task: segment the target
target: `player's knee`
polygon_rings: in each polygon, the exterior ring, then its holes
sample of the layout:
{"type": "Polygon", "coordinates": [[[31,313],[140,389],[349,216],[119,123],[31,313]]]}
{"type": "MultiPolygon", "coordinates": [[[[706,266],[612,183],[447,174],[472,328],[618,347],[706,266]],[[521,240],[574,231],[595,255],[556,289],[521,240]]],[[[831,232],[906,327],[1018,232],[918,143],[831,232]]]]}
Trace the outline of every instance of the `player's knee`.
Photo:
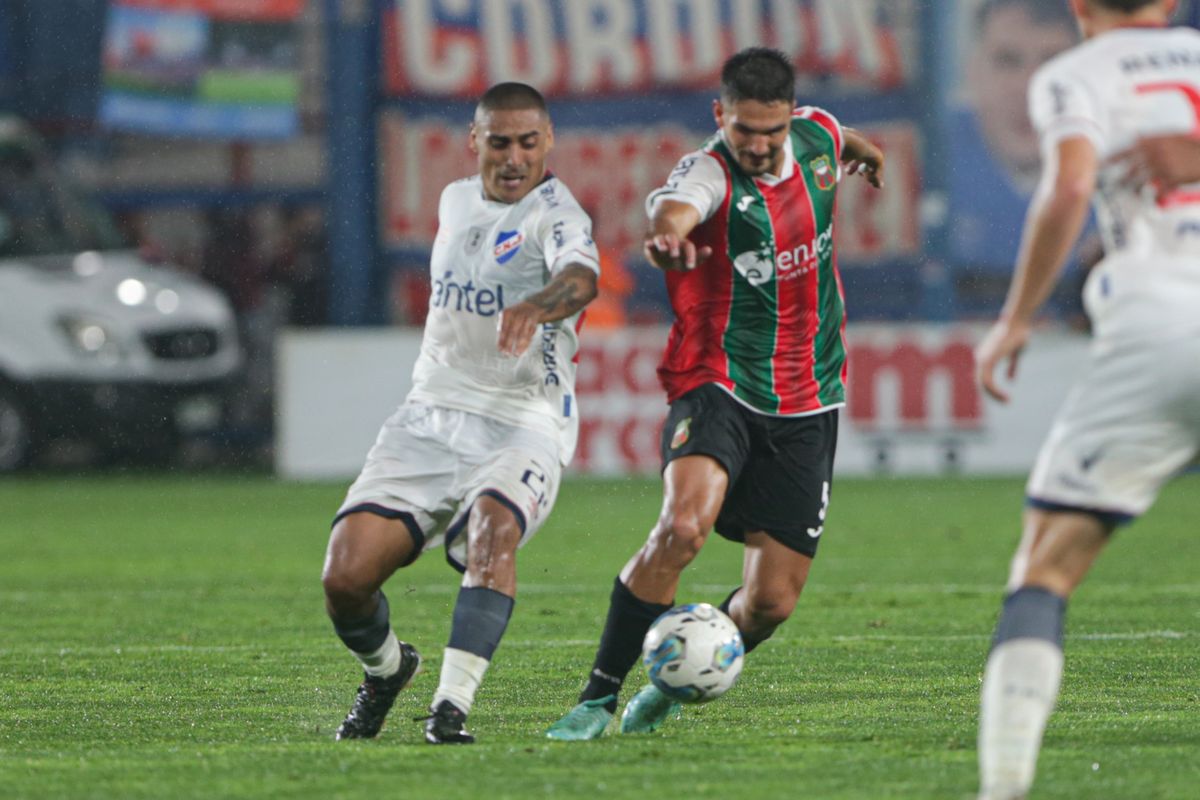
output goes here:
{"type": "Polygon", "coordinates": [[[751,590],[746,593],[744,601],[744,609],[749,619],[752,628],[756,630],[773,629],[788,619],[795,608],[798,598],[788,591],[768,590],[751,590]]]}
{"type": "Polygon", "coordinates": [[[495,576],[511,572],[516,552],[522,533],[518,523],[508,514],[502,515],[481,513],[474,516],[469,534],[469,550],[468,567],[473,576],[487,585],[495,576]]]}
{"type": "Polygon", "coordinates": [[[652,546],[667,559],[684,564],[690,563],[700,551],[705,541],[708,532],[694,514],[667,514],[661,518],[651,538],[652,546]]]}
{"type": "Polygon", "coordinates": [[[510,513],[501,514],[483,513],[475,513],[472,518],[469,533],[469,543],[472,550],[483,553],[493,553],[500,554],[515,552],[522,534],[520,526],[510,513]]]}
{"type": "Polygon", "coordinates": [[[329,605],[334,609],[348,610],[360,607],[369,602],[378,588],[362,572],[342,564],[333,563],[326,565],[322,575],[322,585],[329,605]]]}

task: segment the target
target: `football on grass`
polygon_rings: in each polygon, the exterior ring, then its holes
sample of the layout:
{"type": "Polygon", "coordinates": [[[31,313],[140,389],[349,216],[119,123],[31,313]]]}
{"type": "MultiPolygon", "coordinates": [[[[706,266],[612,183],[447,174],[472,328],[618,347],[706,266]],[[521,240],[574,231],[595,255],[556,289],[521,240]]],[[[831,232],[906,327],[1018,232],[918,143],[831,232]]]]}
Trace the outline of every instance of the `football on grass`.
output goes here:
{"type": "Polygon", "coordinates": [[[743,665],[744,649],[742,638],[734,622],[722,611],[706,602],[677,606],[663,614],[653,623],[644,640],[643,659],[651,682],[667,696],[684,703],[704,703],[717,698],[734,685],[743,665]]]}

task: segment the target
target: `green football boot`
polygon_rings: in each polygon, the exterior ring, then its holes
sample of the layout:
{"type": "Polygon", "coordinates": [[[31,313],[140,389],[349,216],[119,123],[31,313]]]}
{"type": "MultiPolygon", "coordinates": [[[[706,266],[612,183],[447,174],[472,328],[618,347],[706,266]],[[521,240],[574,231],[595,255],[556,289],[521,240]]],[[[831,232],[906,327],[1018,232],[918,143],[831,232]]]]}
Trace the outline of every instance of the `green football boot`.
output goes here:
{"type": "Polygon", "coordinates": [[[564,741],[581,741],[600,738],[614,714],[604,707],[617,699],[613,694],[604,697],[582,701],[546,730],[546,737],[553,740],[564,741]]]}
{"type": "Polygon", "coordinates": [[[664,694],[652,684],[648,684],[639,690],[627,704],[622,715],[620,726],[621,733],[649,733],[655,731],[670,715],[680,713],[681,705],[664,694]]]}

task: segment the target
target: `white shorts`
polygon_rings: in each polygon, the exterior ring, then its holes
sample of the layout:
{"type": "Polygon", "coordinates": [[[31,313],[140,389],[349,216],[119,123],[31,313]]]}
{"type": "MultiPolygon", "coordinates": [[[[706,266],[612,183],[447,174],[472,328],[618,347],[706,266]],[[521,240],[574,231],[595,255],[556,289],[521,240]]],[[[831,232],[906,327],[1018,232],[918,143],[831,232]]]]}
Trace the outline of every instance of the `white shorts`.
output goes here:
{"type": "Polygon", "coordinates": [[[1154,347],[1094,342],[1086,374],[1070,393],[1055,420],[1027,484],[1027,497],[1031,507],[1053,510],[1080,510],[1093,512],[1115,524],[1126,522],[1148,510],[1166,482],[1195,462],[1200,451],[1200,336],[1182,340],[1161,341],[1154,347]]]}
{"type": "Polygon", "coordinates": [[[458,570],[465,570],[467,542],[465,531],[471,505],[482,495],[493,497],[513,511],[522,529],[521,545],[525,544],[544,522],[554,503],[562,475],[556,442],[543,434],[469,412],[406,402],[385,422],[358,478],[351,486],[334,522],[355,511],[367,511],[405,522],[417,541],[417,553],[445,544],[447,561],[458,570]]]}

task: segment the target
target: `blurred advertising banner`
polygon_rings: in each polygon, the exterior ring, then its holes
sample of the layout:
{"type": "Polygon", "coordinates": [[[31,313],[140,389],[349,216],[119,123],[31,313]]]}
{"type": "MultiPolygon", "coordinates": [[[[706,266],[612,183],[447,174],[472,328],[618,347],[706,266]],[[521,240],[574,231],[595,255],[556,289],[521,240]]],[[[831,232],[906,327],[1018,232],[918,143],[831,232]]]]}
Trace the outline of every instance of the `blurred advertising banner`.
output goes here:
{"type": "MultiPolygon", "coordinates": [[[[1004,406],[985,400],[974,378],[973,348],[985,330],[976,326],[888,325],[852,325],[847,329],[849,374],[847,406],[841,411],[836,469],[839,475],[899,474],[1019,474],[1028,470],[1074,375],[1086,361],[1087,341],[1082,336],[1058,332],[1039,335],[1023,357],[1012,404],[1004,406]]],[[[577,376],[581,429],[573,470],[590,474],[656,473],[661,467],[659,436],[668,406],[655,371],[666,340],[666,329],[643,328],[620,331],[588,331],[584,329],[577,376]]]]}
{"type": "Polygon", "coordinates": [[[1025,215],[1041,166],[1039,143],[1028,113],[1027,86],[1039,66],[1079,42],[1079,31],[1067,2],[1041,0],[962,0],[953,4],[958,46],[956,56],[959,79],[947,121],[947,140],[950,151],[948,182],[950,209],[948,245],[951,262],[960,271],[1007,280],[1015,260],[1025,215]]]}
{"type": "Polygon", "coordinates": [[[103,76],[100,119],[109,128],[143,133],[230,139],[285,138],[298,132],[297,102],[300,89],[297,24],[307,0],[111,0],[103,43],[103,76]]]}
{"type": "MultiPolygon", "coordinates": [[[[950,215],[947,246],[950,262],[958,271],[968,298],[978,293],[990,309],[998,305],[1017,256],[1026,211],[1042,168],[1038,136],[1029,119],[1027,89],[1034,74],[1043,64],[1079,42],[1078,26],[1067,2],[1056,0],[958,0],[950,5],[956,45],[953,93],[944,129],[949,152],[947,173],[950,215]]],[[[1098,257],[1099,238],[1090,228],[1074,260],[1083,262],[1098,257]]],[[[1185,0],[1178,5],[1176,19],[1191,18],[1196,3],[1185,0]]]]}
{"type": "MultiPolygon", "coordinates": [[[[1063,331],[1041,331],[1023,356],[1011,405],[1001,405],[985,400],[974,379],[972,350],[985,329],[975,326],[890,325],[851,325],[847,330],[850,371],[848,403],[841,413],[836,469],[839,475],[1021,474],[1028,470],[1072,379],[1086,362],[1087,338],[1063,331]]],[[[371,331],[286,332],[279,350],[277,472],[292,478],[350,478],[358,471],[381,423],[406,396],[421,337],[420,331],[391,329],[371,331]]],[[[579,443],[571,469],[577,473],[601,475],[654,474],[660,469],[659,436],[668,405],[655,372],[668,334],[665,326],[596,331],[583,327],[576,382],[581,419],[579,443]]]]}
{"type": "MultiPolygon", "coordinates": [[[[559,129],[549,166],[593,217],[596,238],[601,246],[623,254],[639,249],[645,225],[644,197],[663,182],[679,158],[697,146],[705,134],[668,121],[636,125],[604,125],[601,108],[587,110],[593,125],[575,127],[581,121],[573,114],[559,129]]],[[[440,187],[475,171],[475,163],[467,148],[468,125],[435,117],[415,118],[391,109],[380,117],[380,213],[383,241],[386,247],[431,246],[437,227],[437,202],[429,187],[440,187]]],[[[918,129],[913,122],[899,121],[877,125],[865,125],[860,128],[883,148],[892,160],[884,190],[875,191],[862,180],[846,179],[839,194],[839,215],[848,222],[839,224],[838,254],[842,265],[915,256],[921,251],[919,207],[921,189],[918,129]]]]}
{"type": "Polygon", "coordinates": [[[739,49],[754,45],[772,46],[792,56],[801,78],[801,92],[820,82],[822,90],[889,91],[914,80],[917,3],[912,0],[846,2],[842,0],[389,0],[383,13],[385,89],[395,96],[421,95],[472,98],[500,80],[517,80],[537,86],[548,96],[605,94],[681,88],[708,89],[716,84],[722,62],[739,49]]]}
{"type": "Polygon", "coordinates": [[[862,180],[846,180],[839,196],[839,212],[854,221],[841,227],[838,259],[846,267],[914,262],[922,250],[920,226],[922,125],[917,94],[920,73],[917,1],[843,0],[410,0],[379,0],[383,3],[382,90],[385,96],[377,121],[380,237],[385,249],[418,263],[436,233],[437,193],[443,185],[477,171],[466,142],[474,101],[487,87],[501,80],[527,81],[549,96],[557,137],[549,165],[593,217],[596,239],[604,249],[638,260],[645,224],[644,198],[664,181],[680,157],[696,148],[715,128],[711,109],[724,59],[745,46],[765,45],[779,48],[794,60],[801,102],[823,106],[869,135],[889,153],[888,181],[883,192],[872,192],[862,180]]]}
{"type": "MultiPolygon", "coordinates": [[[[558,137],[549,165],[593,217],[597,242],[621,253],[639,248],[646,223],[643,202],[647,194],[662,183],[681,156],[698,146],[698,134],[671,122],[638,126],[605,126],[598,116],[593,127],[567,127],[558,137]]],[[[474,161],[467,149],[467,125],[452,125],[441,119],[411,119],[396,110],[381,116],[381,215],[384,241],[387,246],[431,245],[437,230],[437,202],[430,202],[428,187],[443,186],[474,171],[474,161]]],[[[918,211],[920,176],[916,169],[903,166],[919,163],[917,130],[910,122],[901,122],[863,127],[864,132],[881,145],[898,164],[882,191],[872,190],[864,181],[846,180],[839,196],[839,213],[855,222],[839,228],[838,249],[843,263],[917,254],[920,246],[918,211]]]]}

